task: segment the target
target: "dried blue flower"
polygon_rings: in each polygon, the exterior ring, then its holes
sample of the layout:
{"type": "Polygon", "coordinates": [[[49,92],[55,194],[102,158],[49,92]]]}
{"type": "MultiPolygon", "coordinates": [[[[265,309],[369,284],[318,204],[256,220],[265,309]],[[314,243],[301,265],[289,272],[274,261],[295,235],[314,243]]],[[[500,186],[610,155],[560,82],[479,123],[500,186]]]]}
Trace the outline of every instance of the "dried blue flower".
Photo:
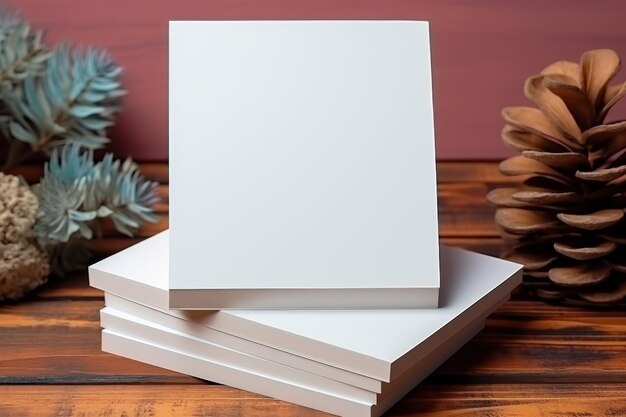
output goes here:
{"type": "Polygon", "coordinates": [[[158,201],[157,183],[145,180],[138,171],[138,167],[128,158],[123,164],[108,153],[101,162],[94,163],[92,151],[83,151],[78,144],[68,144],[59,149],[53,149],[50,161],[46,163],[42,180],[33,188],[39,200],[39,211],[35,228],[40,243],[48,245],[68,242],[74,235],[89,239],[93,236],[93,227],[98,219],[110,218],[116,229],[121,233],[132,236],[144,222],[155,222],[157,218],[151,207],[158,201]]]}
{"type": "Polygon", "coordinates": [[[46,67],[46,63],[51,53],[42,44],[43,31],[38,31],[33,33],[28,22],[23,19],[20,13],[6,8],[0,8],[0,83],[5,91],[10,91],[14,85],[29,76],[43,73],[46,67]]]}
{"type": "Polygon", "coordinates": [[[76,49],[64,44],[54,50],[48,61],[47,69],[44,74],[25,78],[23,82],[15,87],[11,93],[2,97],[11,117],[8,122],[8,129],[12,137],[29,145],[33,151],[40,151],[50,152],[53,148],[69,143],[75,143],[87,149],[95,149],[103,147],[109,140],[106,136],[106,129],[114,124],[115,115],[120,109],[120,97],[126,94],[119,81],[122,69],[112,58],[108,52],[92,47],[85,49],[76,49]]]}

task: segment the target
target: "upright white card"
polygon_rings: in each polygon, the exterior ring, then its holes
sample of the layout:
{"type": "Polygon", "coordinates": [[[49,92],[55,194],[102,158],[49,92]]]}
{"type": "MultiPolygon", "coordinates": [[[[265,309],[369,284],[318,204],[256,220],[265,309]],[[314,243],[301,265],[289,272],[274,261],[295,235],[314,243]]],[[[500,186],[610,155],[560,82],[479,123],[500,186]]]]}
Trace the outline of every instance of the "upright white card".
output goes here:
{"type": "Polygon", "coordinates": [[[170,283],[169,302],[171,308],[206,309],[231,308],[390,308],[437,307],[439,278],[434,138],[428,22],[411,21],[170,21],[170,283]]]}

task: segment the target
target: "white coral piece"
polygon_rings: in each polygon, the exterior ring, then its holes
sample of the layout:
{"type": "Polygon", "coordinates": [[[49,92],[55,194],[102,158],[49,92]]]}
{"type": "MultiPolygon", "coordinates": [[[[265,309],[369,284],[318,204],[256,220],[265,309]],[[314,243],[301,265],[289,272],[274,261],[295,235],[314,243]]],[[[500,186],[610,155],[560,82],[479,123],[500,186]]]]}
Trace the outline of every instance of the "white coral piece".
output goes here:
{"type": "Polygon", "coordinates": [[[36,219],[38,208],[38,200],[28,186],[22,184],[18,177],[0,173],[0,300],[20,298],[29,291],[46,282],[50,267],[47,255],[34,243],[33,234],[33,226],[36,219]]]}

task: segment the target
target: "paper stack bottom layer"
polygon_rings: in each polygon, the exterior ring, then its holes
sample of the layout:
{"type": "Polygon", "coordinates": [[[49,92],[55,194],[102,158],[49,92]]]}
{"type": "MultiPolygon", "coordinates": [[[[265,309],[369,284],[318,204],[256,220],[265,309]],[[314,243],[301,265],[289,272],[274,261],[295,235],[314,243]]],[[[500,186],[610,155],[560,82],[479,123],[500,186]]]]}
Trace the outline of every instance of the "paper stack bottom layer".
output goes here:
{"type": "Polygon", "coordinates": [[[184,311],[167,309],[159,301],[168,289],[168,234],[162,233],[90,267],[90,282],[105,291],[106,306],[101,312],[103,350],[150,364],[342,416],[359,417],[379,416],[476,334],[484,325],[485,318],[504,302],[521,279],[519,265],[457,249],[441,246],[441,307],[437,309],[393,310],[267,310],[184,311]],[[147,276],[139,265],[150,265],[147,276]]]}

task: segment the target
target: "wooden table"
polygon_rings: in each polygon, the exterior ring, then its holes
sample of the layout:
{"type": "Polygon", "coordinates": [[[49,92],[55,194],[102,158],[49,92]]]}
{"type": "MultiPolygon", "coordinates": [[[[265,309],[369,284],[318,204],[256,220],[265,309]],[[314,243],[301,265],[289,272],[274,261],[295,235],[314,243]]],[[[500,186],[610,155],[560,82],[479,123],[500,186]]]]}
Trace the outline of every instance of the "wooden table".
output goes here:
{"type": "MultiPolygon", "coordinates": [[[[325,414],[229,387],[221,386],[100,352],[99,310],[103,305],[102,292],[88,287],[86,276],[52,282],[24,302],[0,307],[0,417],[36,416],[75,417],[82,416],[139,417],[146,416],[210,416],[214,417],[259,416],[286,417],[321,416],[325,414]]],[[[542,416],[547,417],[626,416],[626,317],[624,311],[592,310],[548,305],[518,294],[487,320],[488,327],[388,412],[387,416],[480,416],[499,417],[542,416]]],[[[498,174],[495,163],[439,163],[441,239],[445,243],[495,255],[500,251],[500,241],[492,221],[493,211],[485,202],[484,196],[489,187],[511,181],[498,174]]],[[[141,231],[143,237],[167,227],[167,167],[162,164],[143,164],[146,175],[160,181],[164,200],[157,209],[164,215],[162,221],[141,231]]],[[[129,245],[133,240],[109,237],[99,243],[100,251],[111,252],[129,245]]],[[[26,176],[37,175],[31,168],[26,176]]]]}

